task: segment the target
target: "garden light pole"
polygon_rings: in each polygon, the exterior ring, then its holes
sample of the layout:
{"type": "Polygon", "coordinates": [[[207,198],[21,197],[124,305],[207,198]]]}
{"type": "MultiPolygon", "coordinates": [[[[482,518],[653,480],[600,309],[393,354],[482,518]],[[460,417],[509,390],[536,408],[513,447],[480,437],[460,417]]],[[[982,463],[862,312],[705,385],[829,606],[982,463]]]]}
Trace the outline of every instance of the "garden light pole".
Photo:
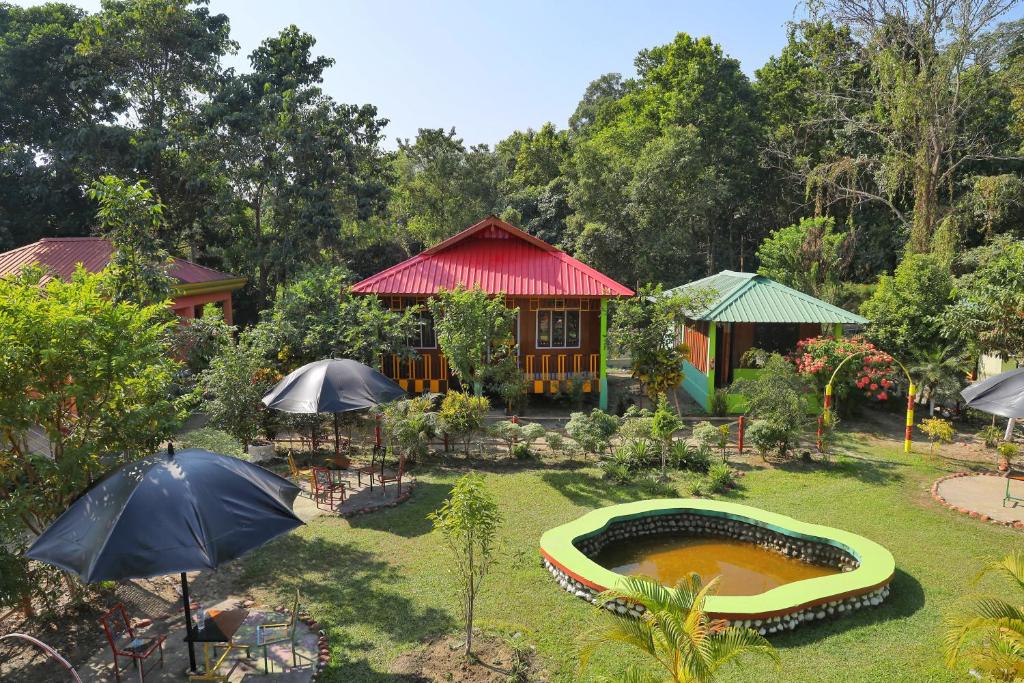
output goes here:
{"type": "MultiPolygon", "coordinates": [[[[833,388],[833,383],[840,369],[851,359],[867,354],[867,351],[861,351],[844,358],[835,369],[825,387],[825,393],[823,405],[823,419],[819,421],[818,434],[817,433],[819,449],[821,449],[823,430],[829,428],[833,388]]],[[[901,368],[908,381],[908,390],[905,429],[904,436],[904,453],[911,453],[912,431],[914,421],[914,396],[916,392],[916,387],[906,367],[898,360],[890,356],[895,363],[901,368]]]]}

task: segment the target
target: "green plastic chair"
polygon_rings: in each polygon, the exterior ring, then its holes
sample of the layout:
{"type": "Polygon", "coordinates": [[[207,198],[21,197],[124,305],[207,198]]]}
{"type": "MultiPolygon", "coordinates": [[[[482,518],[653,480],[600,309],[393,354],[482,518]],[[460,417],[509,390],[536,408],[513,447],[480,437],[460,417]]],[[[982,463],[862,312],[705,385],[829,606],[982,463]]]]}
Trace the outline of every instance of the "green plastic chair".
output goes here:
{"type": "Polygon", "coordinates": [[[296,588],[295,599],[288,622],[263,624],[257,625],[256,640],[256,647],[263,647],[264,672],[269,674],[269,662],[268,651],[270,645],[289,643],[292,655],[293,667],[297,666],[296,640],[299,606],[300,591],[296,588]]]}

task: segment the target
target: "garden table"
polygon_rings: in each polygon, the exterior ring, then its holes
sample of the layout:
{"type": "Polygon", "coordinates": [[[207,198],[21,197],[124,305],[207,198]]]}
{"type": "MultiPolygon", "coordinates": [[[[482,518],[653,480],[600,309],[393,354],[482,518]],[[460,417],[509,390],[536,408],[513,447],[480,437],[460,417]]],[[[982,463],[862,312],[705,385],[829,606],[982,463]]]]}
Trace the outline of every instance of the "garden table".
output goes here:
{"type": "Polygon", "coordinates": [[[232,609],[228,610],[209,610],[202,624],[191,629],[191,635],[186,635],[185,642],[203,644],[203,669],[201,673],[188,675],[191,681],[215,681],[228,682],[230,674],[219,674],[218,670],[235,647],[234,636],[250,612],[246,609],[232,609]],[[218,657],[216,651],[222,648],[223,652],[218,657]]]}

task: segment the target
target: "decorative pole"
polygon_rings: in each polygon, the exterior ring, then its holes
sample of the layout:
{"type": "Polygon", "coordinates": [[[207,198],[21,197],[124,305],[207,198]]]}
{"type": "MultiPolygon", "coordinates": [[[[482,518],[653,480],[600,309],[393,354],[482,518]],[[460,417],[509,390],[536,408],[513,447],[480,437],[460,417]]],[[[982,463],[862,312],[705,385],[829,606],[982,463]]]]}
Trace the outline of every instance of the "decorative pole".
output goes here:
{"type": "Polygon", "coordinates": [[[600,299],[600,352],[599,359],[600,363],[599,368],[599,408],[603,411],[608,411],[608,391],[607,368],[607,320],[608,302],[607,298],[600,299]]]}
{"type": "Polygon", "coordinates": [[[904,453],[911,453],[911,448],[912,432],[914,420],[914,397],[917,389],[911,380],[908,392],[907,402],[906,421],[904,447],[904,453]]]}

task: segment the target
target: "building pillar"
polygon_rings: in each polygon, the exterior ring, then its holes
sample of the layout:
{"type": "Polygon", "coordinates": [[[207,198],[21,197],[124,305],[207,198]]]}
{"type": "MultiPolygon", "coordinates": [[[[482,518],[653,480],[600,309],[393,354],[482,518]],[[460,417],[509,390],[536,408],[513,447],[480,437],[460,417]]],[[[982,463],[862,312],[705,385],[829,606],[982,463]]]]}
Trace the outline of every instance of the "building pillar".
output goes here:
{"type": "Polygon", "coordinates": [[[607,369],[607,312],[608,300],[602,297],[600,308],[600,342],[599,381],[599,406],[602,411],[608,411],[608,392],[607,369]]]}
{"type": "Polygon", "coordinates": [[[835,323],[833,327],[833,335],[834,339],[838,340],[842,339],[843,335],[843,327],[841,323],[835,323]]]}
{"type": "Polygon", "coordinates": [[[231,326],[233,323],[232,294],[229,292],[223,301],[222,311],[224,323],[231,326]]]}
{"type": "Polygon", "coordinates": [[[708,354],[707,358],[708,378],[708,389],[704,407],[707,411],[711,404],[711,399],[715,391],[715,378],[717,370],[716,363],[716,350],[717,322],[711,320],[708,324],[708,354]]]}

